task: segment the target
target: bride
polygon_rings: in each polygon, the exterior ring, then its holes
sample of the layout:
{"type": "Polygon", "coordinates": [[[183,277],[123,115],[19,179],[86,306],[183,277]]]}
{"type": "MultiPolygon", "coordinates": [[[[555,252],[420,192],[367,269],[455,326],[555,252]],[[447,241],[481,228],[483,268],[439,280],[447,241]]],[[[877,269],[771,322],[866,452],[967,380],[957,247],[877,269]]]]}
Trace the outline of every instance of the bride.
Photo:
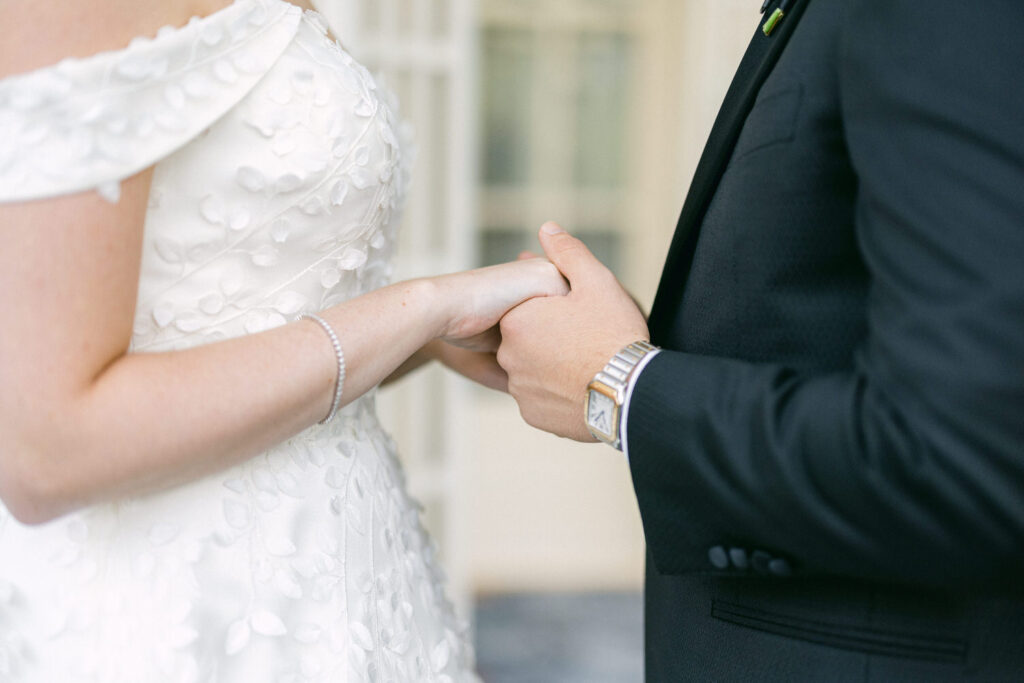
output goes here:
{"type": "Polygon", "coordinates": [[[475,681],[470,647],[443,594],[442,580],[390,440],[374,416],[373,388],[402,366],[435,356],[475,379],[500,388],[492,328],[507,310],[530,297],[565,294],[565,284],[551,265],[538,259],[388,286],[390,254],[406,176],[395,116],[366,70],[327,36],[322,20],[301,3],[276,0],[100,0],[88,3],[10,0],[0,4],[0,24],[6,27],[0,63],[0,603],[0,680],[21,682],[292,681],[475,681]]]}

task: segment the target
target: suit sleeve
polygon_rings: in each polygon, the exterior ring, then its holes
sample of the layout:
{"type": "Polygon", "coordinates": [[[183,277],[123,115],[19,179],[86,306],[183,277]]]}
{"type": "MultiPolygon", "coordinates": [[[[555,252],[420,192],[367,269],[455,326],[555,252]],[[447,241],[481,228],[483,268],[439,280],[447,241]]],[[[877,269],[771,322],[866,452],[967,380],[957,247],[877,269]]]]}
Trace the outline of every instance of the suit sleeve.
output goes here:
{"type": "Polygon", "coordinates": [[[851,576],[952,586],[1010,582],[1024,569],[1024,90],[1017,79],[1024,60],[1024,14],[1016,0],[971,3],[868,0],[849,3],[838,67],[844,132],[859,185],[855,221],[858,244],[871,278],[867,335],[847,372],[808,375],[787,367],[668,351],[655,358],[638,379],[631,401],[628,429],[631,467],[650,550],[659,572],[673,574],[711,570],[707,551],[712,546],[759,548],[787,557],[798,574],[851,576]]]}

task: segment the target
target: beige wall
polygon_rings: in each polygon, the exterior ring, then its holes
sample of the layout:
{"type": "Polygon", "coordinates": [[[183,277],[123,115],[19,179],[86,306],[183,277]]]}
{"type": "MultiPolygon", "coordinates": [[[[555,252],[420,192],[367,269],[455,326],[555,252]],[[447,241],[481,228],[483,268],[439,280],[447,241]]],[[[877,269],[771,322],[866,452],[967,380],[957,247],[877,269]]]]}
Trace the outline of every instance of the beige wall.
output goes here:
{"type": "Polygon", "coordinates": [[[642,575],[644,548],[641,527],[624,457],[610,448],[568,442],[523,426],[511,399],[496,400],[482,395],[478,407],[478,454],[471,470],[473,519],[472,545],[474,582],[478,591],[535,590],[627,589],[636,587],[642,575]]]}

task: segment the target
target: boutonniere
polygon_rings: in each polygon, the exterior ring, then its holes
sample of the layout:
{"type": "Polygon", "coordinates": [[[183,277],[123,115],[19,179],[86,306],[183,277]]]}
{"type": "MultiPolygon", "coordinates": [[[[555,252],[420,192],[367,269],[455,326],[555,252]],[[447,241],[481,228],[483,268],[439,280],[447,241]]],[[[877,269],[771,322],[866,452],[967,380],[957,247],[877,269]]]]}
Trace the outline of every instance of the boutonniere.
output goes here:
{"type": "MultiPolygon", "coordinates": [[[[762,27],[763,34],[770,37],[772,33],[785,17],[787,13],[796,0],[781,0],[778,7],[770,14],[762,27]]],[[[773,0],[765,0],[760,10],[763,15],[769,8],[773,0]]]]}

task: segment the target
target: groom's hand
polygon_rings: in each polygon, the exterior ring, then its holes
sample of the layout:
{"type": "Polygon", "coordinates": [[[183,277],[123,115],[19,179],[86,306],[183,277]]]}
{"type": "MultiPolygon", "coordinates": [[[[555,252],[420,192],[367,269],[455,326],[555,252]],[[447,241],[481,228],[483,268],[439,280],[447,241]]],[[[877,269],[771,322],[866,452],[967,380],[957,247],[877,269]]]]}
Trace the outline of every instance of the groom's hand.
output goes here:
{"type": "Polygon", "coordinates": [[[525,422],[547,432],[581,441],[593,441],[584,421],[584,400],[588,383],[620,349],[635,341],[648,338],[648,329],[643,314],[611,272],[593,256],[583,243],[552,222],[541,228],[540,240],[547,257],[569,281],[571,291],[567,296],[531,299],[510,312],[500,322],[502,341],[497,356],[498,364],[508,373],[508,391],[516,399],[525,422]]]}

